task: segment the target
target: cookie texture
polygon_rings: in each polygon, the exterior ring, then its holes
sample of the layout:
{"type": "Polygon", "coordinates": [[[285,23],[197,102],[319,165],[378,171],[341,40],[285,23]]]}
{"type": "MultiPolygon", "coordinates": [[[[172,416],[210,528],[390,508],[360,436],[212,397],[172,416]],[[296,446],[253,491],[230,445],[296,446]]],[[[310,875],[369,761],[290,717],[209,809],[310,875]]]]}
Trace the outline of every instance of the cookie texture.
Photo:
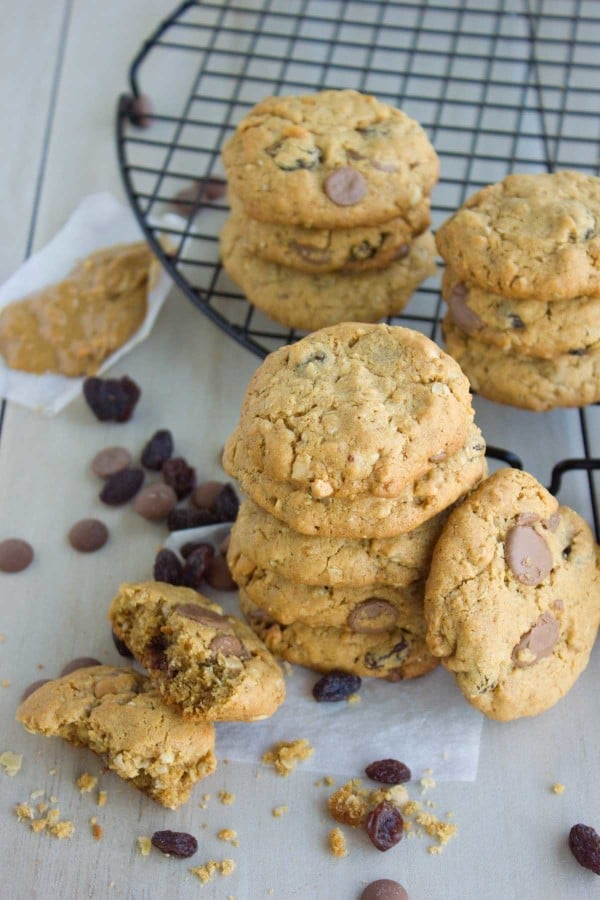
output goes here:
{"type": "Polygon", "coordinates": [[[552,706],[568,691],[587,664],[600,622],[600,575],[595,541],[587,524],[575,511],[562,506],[528,473],[503,468],[488,478],[451,513],[435,548],[425,594],[428,647],[454,675],[467,700],[491,718],[502,720],[535,715],[552,706]]]}
{"type": "Polygon", "coordinates": [[[245,623],[233,616],[225,616],[221,608],[190,588],[177,587],[160,582],[123,584],[111,605],[109,615],[114,632],[127,646],[155,683],[165,703],[176,708],[187,719],[217,721],[262,719],[271,715],[284,700],[285,688],[283,677],[275,660],[245,623]]]}
{"type": "Polygon", "coordinates": [[[458,362],[476,392],[493,401],[535,411],[545,411],[558,407],[579,407],[600,401],[600,348],[586,352],[582,355],[567,353],[547,359],[519,355],[482,342],[474,334],[467,334],[459,328],[446,316],[441,326],[447,350],[458,362]]]}
{"type": "Polygon", "coordinates": [[[62,738],[73,744],[85,746],[103,757],[108,768],[162,805],[174,809],[187,800],[194,784],[217,768],[214,753],[214,726],[208,722],[188,723],[175,711],[165,706],[159,693],[150,679],[130,668],[98,665],[77,670],[61,678],[45,683],[25,699],[18,708],[17,719],[29,732],[62,738]]]}
{"type": "Polygon", "coordinates": [[[398,628],[386,632],[358,633],[345,628],[318,626],[313,627],[297,622],[287,625],[275,622],[252,602],[244,591],[240,589],[240,604],[251,625],[274,654],[290,662],[325,672],[338,669],[361,676],[384,678],[390,681],[419,677],[436,667],[437,661],[428,651],[423,633],[415,633],[406,628],[398,628]]]}
{"type": "Polygon", "coordinates": [[[513,174],[496,184],[487,186],[468,199],[464,205],[437,230],[436,239],[438,250],[460,278],[508,298],[527,299],[534,297],[542,301],[569,300],[577,297],[600,297],[600,178],[564,169],[551,174],[513,174]]]}
{"type": "Polygon", "coordinates": [[[238,584],[243,584],[258,568],[304,585],[333,586],[341,585],[359,587],[380,584],[404,587],[422,578],[427,574],[433,549],[447,515],[447,510],[440,513],[410,532],[385,539],[359,540],[300,534],[247,498],[241,503],[237,518],[232,528],[227,558],[231,574],[238,584]]]}
{"type": "Polygon", "coordinates": [[[372,96],[352,90],[328,90],[308,95],[269,97],[257,104],[241,121],[223,148],[222,156],[228,180],[250,217],[264,221],[314,228],[349,228],[383,222],[419,205],[439,178],[439,160],[422,127],[401,111],[378,101],[372,96]]]}
{"type": "Polygon", "coordinates": [[[456,362],[423,334],[398,326],[346,323],[318,332],[270,354],[251,378],[242,404],[239,427],[227,442],[224,458],[227,471],[241,480],[243,468],[274,480],[305,488],[314,499],[349,498],[369,491],[376,498],[397,497],[432,467],[432,461],[456,452],[464,445],[474,418],[468,382],[456,362]]]}
{"type": "Polygon", "coordinates": [[[275,321],[292,328],[310,331],[343,322],[354,321],[375,322],[388,315],[397,314],[406,306],[417,286],[428,277],[436,274],[434,237],[428,231],[404,245],[397,259],[389,261],[385,268],[371,269],[365,272],[330,272],[316,274],[299,271],[259,257],[247,239],[245,221],[234,214],[228,219],[221,232],[220,242],[223,267],[231,278],[241,289],[251,303],[275,321]]]}

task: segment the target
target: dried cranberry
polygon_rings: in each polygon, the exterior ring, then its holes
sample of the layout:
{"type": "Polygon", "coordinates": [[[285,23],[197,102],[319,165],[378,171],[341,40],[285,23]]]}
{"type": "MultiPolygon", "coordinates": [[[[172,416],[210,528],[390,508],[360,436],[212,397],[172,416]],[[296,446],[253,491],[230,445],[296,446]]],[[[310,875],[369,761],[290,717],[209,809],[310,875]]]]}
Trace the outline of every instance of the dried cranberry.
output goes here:
{"type": "Polygon", "coordinates": [[[384,800],[377,805],[369,815],[366,824],[366,830],[374,846],[381,851],[386,851],[399,842],[403,835],[403,819],[397,808],[388,801],[384,800]]]}
{"type": "Polygon", "coordinates": [[[99,495],[100,500],[108,505],[120,505],[129,501],[137,494],[141,487],[144,479],[144,474],[142,469],[136,468],[128,468],[120,471],[111,476],[106,480],[103,488],[99,495]]]}
{"type": "Polygon", "coordinates": [[[572,853],[577,861],[581,866],[591,870],[596,874],[600,876],[600,837],[593,827],[581,824],[576,824],[571,829],[569,835],[569,846],[572,853]]]}
{"type": "Polygon", "coordinates": [[[182,584],[197,590],[200,588],[208,567],[214,556],[213,546],[205,545],[203,547],[199,547],[189,554],[183,567],[182,578],[182,584]]]}
{"type": "Polygon", "coordinates": [[[198,850],[198,844],[195,837],[185,832],[176,832],[168,830],[154,832],[151,838],[151,844],[164,853],[183,858],[191,857],[198,850]]]}
{"type": "Polygon", "coordinates": [[[214,504],[214,509],[220,520],[224,522],[233,522],[237,517],[239,506],[239,501],[233,488],[230,484],[226,484],[219,493],[216,498],[214,504]]]}
{"type": "Polygon", "coordinates": [[[167,518],[167,526],[170,531],[177,531],[211,524],[215,524],[219,521],[215,513],[208,510],[203,510],[188,508],[176,508],[171,511],[167,518]]]}
{"type": "Polygon", "coordinates": [[[201,549],[210,556],[214,556],[214,549],[213,545],[205,541],[191,541],[186,543],[179,548],[179,552],[183,559],[187,559],[194,551],[201,549]]]}
{"type": "Polygon", "coordinates": [[[361,686],[361,679],[359,676],[338,670],[332,670],[316,682],[312,690],[313,695],[318,702],[335,702],[347,699],[351,695],[357,692],[361,686]]]}
{"type": "Polygon", "coordinates": [[[183,567],[177,555],[171,550],[166,548],[160,550],[156,556],[154,564],[153,573],[154,580],[164,582],[173,585],[181,585],[182,581],[183,567]]]}
{"type": "Polygon", "coordinates": [[[151,470],[158,471],[162,469],[164,464],[172,455],[174,446],[171,431],[164,429],[156,431],[146,444],[141,455],[141,462],[144,467],[151,470]]]}
{"type": "Polygon", "coordinates": [[[126,375],[119,379],[102,379],[98,377],[87,377],[83,384],[83,393],[86,400],[91,409],[100,421],[108,421],[125,422],[130,419],[141,394],[139,386],[126,375]]]}
{"type": "Polygon", "coordinates": [[[130,658],[134,656],[123,640],[112,630],[112,635],[113,641],[118,653],[123,657],[130,658]]]}
{"type": "Polygon", "coordinates": [[[366,774],[370,779],[383,784],[394,785],[401,784],[410,781],[412,776],[409,768],[403,763],[395,759],[383,759],[372,763],[366,767],[366,774]]]}
{"type": "Polygon", "coordinates": [[[181,499],[191,493],[195,484],[195,469],[187,464],[187,461],[182,457],[174,457],[165,461],[162,467],[162,474],[164,482],[174,489],[179,499],[181,499]]]}

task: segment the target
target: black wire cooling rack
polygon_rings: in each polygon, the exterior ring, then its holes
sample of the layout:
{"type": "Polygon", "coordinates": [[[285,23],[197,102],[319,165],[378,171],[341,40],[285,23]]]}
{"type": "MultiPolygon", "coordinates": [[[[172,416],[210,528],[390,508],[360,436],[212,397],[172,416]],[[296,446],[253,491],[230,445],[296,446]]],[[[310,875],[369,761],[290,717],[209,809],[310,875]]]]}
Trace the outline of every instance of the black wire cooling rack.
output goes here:
{"type": "MultiPolygon", "coordinates": [[[[515,171],[550,171],[568,168],[599,175],[599,90],[600,2],[596,0],[430,0],[390,2],[375,0],[210,0],[181,3],[144,43],[129,70],[130,93],[120,97],[116,123],[118,156],[126,192],[147,239],[178,286],[194,304],[238,342],[260,357],[301,335],[270,321],[241,295],[219,265],[218,236],[229,210],[222,195],[224,177],[219,150],[242,116],[266,95],[307,93],[326,88],[353,88],[375,94],[381,100],[399,107],[422,124],[440,156],[441,178],[431,197],[434,229],[474,191],[515,171]],[[144,107],[143,97],[151,101],[151,116],[144,107]]],[[[582,457],[562,459],[553,466],[550,489],[558,492],[563,474],[575,470],[586,473],[596,534],[599,524],[593,471],[600,463],[592,454],[592,432],[599,430],[598,407],[577,411],[582,457]]],[[[438,281],[429,280],[416,292],[405,312],[388,320],[439,338],[440,301],[438,281]]],[[[488,455],[517,466],[523,465],[515,453],[491,447],[488,455]]]]}

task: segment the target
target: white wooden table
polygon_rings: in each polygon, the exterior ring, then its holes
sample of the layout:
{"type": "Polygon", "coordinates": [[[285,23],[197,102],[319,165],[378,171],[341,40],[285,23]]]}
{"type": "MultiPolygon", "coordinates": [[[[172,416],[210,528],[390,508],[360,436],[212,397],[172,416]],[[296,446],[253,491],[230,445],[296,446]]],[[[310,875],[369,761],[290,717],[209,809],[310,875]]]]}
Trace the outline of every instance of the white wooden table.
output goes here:
{"type": "MultiPolygon", "coordinates": [[[[22,689],[36,678],[54,676],[70,658],[89,655],[118,664],[106,619],[106,606],[120,581],[148,578],[158,538],[134,513],[102,507],[88,463],[101,447],[120,442],[136,453],[156,427],[171,428],[179,451],[197,465],[200,478],[223,478],[218,453],[237,419],[241,397],[259,359],[239,348],[174,289],[150,338],[117,366],[114,374],[128,374],[141,384],[144,394],[133,421],[126,426],[97,424],[80,398],[52,420],[9,404],[2,422],[0,465],[0,537],[19,536],[29,540],[37,552],[34,564],[24,574],[0,578],[0,707],[2,715],[0,749],[24,754],[22,771],[12,779],[0,771],[0,845],[3,859],[0,896],[7,900],[105,898],[284,898],[357,900],[365,883],[383,876],[402,881],[413,900],[503,900],[507,898],[590,898],[598,896],[600,881],[574,863],[565,841],[571,825],[579,821],[600,827],[597,775],[600,761],[600,728],[597,703],[600,656],[597,648],[587,671],[564,701],[543,716],[510,724],[484,723],[479,772],[475,783],[442,783],[432,796],[440,815],[452,809],[460,832],[441,857],[428,855],[424,841],[406,841],[385,855],[376,852],[363,834],[349,835],[349,857],[337,860],[327,851],[326,791],[314,786],[315,775],[300,772],[283,780],[261,767],[222,762],[214,776],[196,788],[192,801],[176,812],[165,811],[109,773],[100,778],[109,800],[100,810],[91,794],[79,794],[74,781],[84,770],[99,774],[101,764],[89,752],[26,734],[13,720],[22,689]],[[197,834],[201,849],[192,864],[231,856],[237,863],[234,875],[203,885],[189,873],[186,862],[138,854],[135,838],[165,827],[197,834]],[[75,822],[76,832],[69,842],[33,833],[15,818],[12,807],[39,789],[58,798],[62,816],[75,822]],[[76,555],[67,544],[66,533],[74,520],[96,514],[111,527],[110,543],[94,557],[76,555]],[[239,847],[232,847],[215,837],[222,827],[238,831],[239,847]],[[103,840],[94,841],[88,822],[95,815],[103,828],[103,840]],[[236,795],[233,806],[220,805],[216,794],[224,789],[236,795]],[[272,808],[285,804],[290,810],[280,819],[272,817],[272,808]],[[554,781],[566,784],[563,796],[551,792],[554,781]],[[199,806],[205,792],[212,796],[204,809],[199,806]]],[[[14,0],[5,4],[0,42],[0,229],[0,281],[54,234],[83,195],[101,189],[122,197],[114,147],[113,125],[116,97],[124,90],[127,65],[143,39],[171,7],[170,0],[54,0],[14,0]]],[[[562,456],[581,454],[577,412],[536,417],[480,402],[477,418],[489,443],[509,445],[543,481],[559,444],[562,456]]],[[[590,517],[586,479],[573,475],[560,498],[590,517]]],[[[592,451],[600,456],[600,427],[597,416],[588,422],[592,451]]]]}

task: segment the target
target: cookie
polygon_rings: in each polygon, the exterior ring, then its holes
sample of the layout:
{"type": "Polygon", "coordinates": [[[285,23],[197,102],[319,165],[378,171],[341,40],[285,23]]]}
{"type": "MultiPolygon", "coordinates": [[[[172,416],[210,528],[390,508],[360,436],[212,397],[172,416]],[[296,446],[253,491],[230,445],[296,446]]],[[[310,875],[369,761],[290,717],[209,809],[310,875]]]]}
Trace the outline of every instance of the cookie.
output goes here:
{"type": "Polygon", "coordinates": [[[442,281],[442,295],[448,306],[449,318],[455,326],[483,343],[488,343],[512,353],[541,358],[551,358],[563,354],[578,356],[600,349],[600,298],[581,297],[564,301],[514,300],[483,290],[474,284],[462,282],[449,266],[445,268],[442,281]]]}
{"type": "Polygon", "coordinates": [[[383,268],[395,260],[405,258],[410,251],[410,244],[414,237],[426,231],[431,221],[429,197],[405,213],[378,225],[344,229],[321,229],[263,222],[247,216],[240,201],[229,190],[229,202],[237,223],[237,231],[243,233],[247,251],[250,255],[287,267],[309,273],[318,274],[336,271],[355,272],[383,268]]]}
{"type": "Polygon", "coordinates": [[[163,806],[174,809],[187,800],[194,784],[215,770],[214,741],[214,726],[208,722],[188,723],[175,711],[165,706],[159,692],[147,677],[130,668],[99,665],[76,670],[58,679],[46,682],[23,701],[17,710],[17,719],[31,733],[61,737],[72,744],[85,746],[103,757],[106,766],[163,806]]]}
{"type": "Polygon", "coordinates": [[[376,497],[396,497],[432,466],[432,460],[459,450],[468,436],[473,417],[468,381],[456,363],[426,336],[401,326],[344,324],[322,330],[268,355],[251,379],[242,404],[239,426],[225,446],[226,471],[237,477],[240,467],[236,459],[243,456],[249,474],[256,472],[267,478],[305,488],[315,499],[352,497],[369,492],[376,497]]]}
{"type": "Polygon", "coordinates": [[[469,379],[473,389],[484,397],[497,402],[535,411],[545,411],[560,407],[579,407],[600,401],[600,348],[583,355],[564,354],[548,359],[541,359],[505,352],[499,348],[482,342],[472,335],[467,335],[445,317],[442,328],[447,350],[458,362],[469,379]]]}
{"type": "Polygon", "coordinates": [[[433,517],[414,530],[394,537],[377,540],[353,540],[333,537],[305,535],[295,531],[247,498],[240,506],[237,518],[232,528],[227,558],[231,573],[236,582],[242,584],[258,568],[306,585],[359,587],[381,584],[405,587],[427,574],[433,548],[447,515],[446,510],[433,517]]]}
{"type": "Polygon", "coordinates": [[[448,507],[485,477],[487,470],[485,455],[485,442],[478,428],[472,424],[468,440],[457,453],[433,463],[427,473],[412,483],[397,497],[380,497],[370,493],[359,494],[350,499],[333,497],[315,498],[310,490],[268,478],[250,465],[240,446],[229,444],[225,449],[223,465],[227,472],[237,478],[244,493],[265,510],[301,534],[358,539],[388,538],[412,531],[448,507]]]}
{"type": "Polygon", "coordinates": [[[236,617],[224,615],[221,607],[189,588],[177,587],[160,582],[123,584],[111,605],[109,615],[115,634],[122,640],[156,685],[165,703],[176,708],[187,719],[198,721],[246,721],[266,718],[274,713],[285,697],[284,680],[276,662],[250,629],[236,617]]]}
{"type": "Polygon", "coordinates": [[[399,110],[377,101],[375,97],[352,90],[327,90],[309,95],[268,97],[256,105],[242,120],[224,146],[222,156],[229,183],[250,217],[263,221],[312,228],[347,228],[378,223],[394,218],[419,205],[430,192],[439,177],[439,160],[423,128],[415,121],[399,110]]]}
{"type": "Polygon", "coordinates": [[[252,602],[244,591],[240,589],[240,606],[250,623],[268,647],[276,656],[291,662],[324,672],[338,669],[361,676],[383,678],[393,682],[418,677],[435,668],[438,662],[428,651],[421,627],[414,632],[406,628],[397,628],[388,632],[360,633],[344,628],[321,626],[312,627],[298,622],[288,625],[275,622],[252,602]]]}
{"type": "Polygon", "coordinates": [[[344,322],[375,322],[386,316],[400,313],[408,303],[418,285],[436,272],[434,239],[430,232],[426,232],[406,245],[403,255],[382,269],[372,269],[362,273],[335,272],[312,274],[289,268],[258,257],[246,239],[243,221],[233,215],[227,221],[221,232],[221,256],[224,269],[253,305],[275,321],[291,328],[310,331],[344,322]]]}
{"type": "Polygon", "coordinates": [[[500,469],[485,481],[451,513],[435,549],[426,588],[425,609],[428,647],[454,675],[467,700],[491,718],[505,720],[538,714],[553,705],[568,691],[587,664],[600,620],[600,578],[595,541],[588,526],[575,511],[561,506],[530,474],[512,469],[500,469]]]}
{"type": "Polygon", "coordinates": [[[461,279],[508,298],[548,301],[567,300],[583,296],[600,297],[600,232],[597,224],[600,219],[600,178],[573,171],[564,170],[550,174],[511,174],[499,183],[487,186],[469,198],[463,206],[437,230],[436,241],[439,252],[461,279]]]}

